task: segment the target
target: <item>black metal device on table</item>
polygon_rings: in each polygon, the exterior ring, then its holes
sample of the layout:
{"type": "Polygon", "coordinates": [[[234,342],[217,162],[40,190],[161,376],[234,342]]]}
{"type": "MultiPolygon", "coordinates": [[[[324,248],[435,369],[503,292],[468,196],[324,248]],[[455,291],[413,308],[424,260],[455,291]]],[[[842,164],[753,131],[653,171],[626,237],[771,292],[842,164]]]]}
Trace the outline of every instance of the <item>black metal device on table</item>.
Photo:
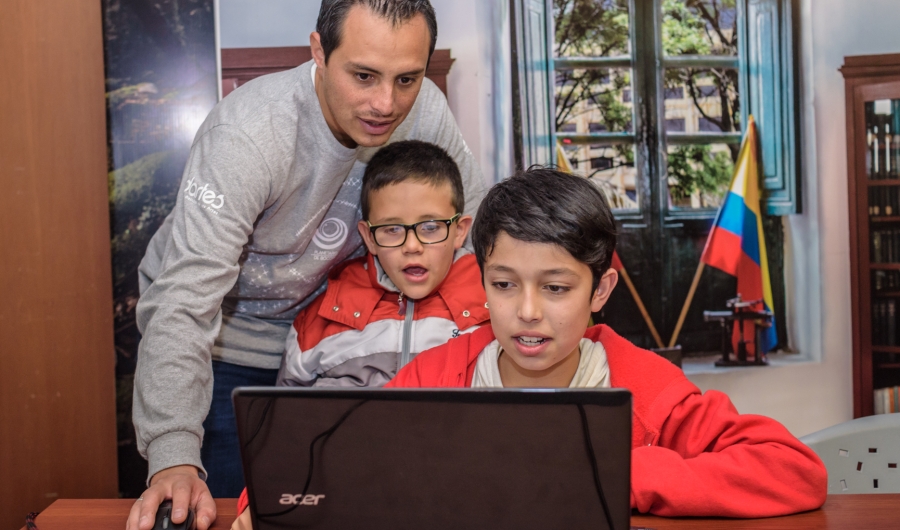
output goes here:
{"type": "Polygon", "coordinates": [[[715,366],[759,366],[768,364],[765,352],[760,352],[759,347],[764,330],[770,327],[773,321],[773,315],[771,311],[765,309],[760,311],[753,309],[763,304],[761,300],[743,301],[740,294],[736,297],[725,302],[729,310],[721,311],[704,311],[704,321],[709,322],[720,322],[722,359],[716,361],[715,366]],[[748,342],[745,338],[744,330],[747,325],[754,325],[753,358],[749,359],[748,342]],[[738,330],[739,338],[736,345],[736,351],[731,351],[729,336],[729,330],[738,330]]]}

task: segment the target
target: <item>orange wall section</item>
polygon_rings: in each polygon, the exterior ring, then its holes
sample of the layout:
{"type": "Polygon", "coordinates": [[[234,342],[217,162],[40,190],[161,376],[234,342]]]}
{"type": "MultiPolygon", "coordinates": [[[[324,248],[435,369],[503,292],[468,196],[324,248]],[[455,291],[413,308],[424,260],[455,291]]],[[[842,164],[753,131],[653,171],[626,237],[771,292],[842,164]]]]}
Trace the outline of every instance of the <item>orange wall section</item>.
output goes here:
{"type": "Polygon", "coordinates": [[[57,498],[117,497],[114,358],[108,200],[106,120],[101,3],[96,0],[3,0],[0,4],[0,528],[21,528],[27,511],[43,509],[57,498]]]}

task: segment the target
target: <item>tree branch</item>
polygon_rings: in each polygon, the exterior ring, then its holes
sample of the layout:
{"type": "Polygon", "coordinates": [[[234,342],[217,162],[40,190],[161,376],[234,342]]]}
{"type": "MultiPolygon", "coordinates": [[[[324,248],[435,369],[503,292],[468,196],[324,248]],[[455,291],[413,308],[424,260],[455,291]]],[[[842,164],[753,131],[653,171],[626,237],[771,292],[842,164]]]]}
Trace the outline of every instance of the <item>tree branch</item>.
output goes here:
{"type": "Polygon", "coordinates": [[[704,3],[699,1],[694,1],[690,3],[699,10],[702,18],[706,19],[706,20],[718,36],[721,42],[731,44],[722,31],[719,22],[718,4],[716,0],[713,0],[713,3],[715,15],[711,14],[704,3]]]}
{"type": "Polygon", "coordinates": [[[720,130],[724,131],[723,124],[721,119],[715,119],[704,111],[699,102],[699,91],[696,84],[695,85],[693,75],[690,75],[686,81],[687,87],[695,107],[701,115],[702,117],[719,126],[720,130]]]}

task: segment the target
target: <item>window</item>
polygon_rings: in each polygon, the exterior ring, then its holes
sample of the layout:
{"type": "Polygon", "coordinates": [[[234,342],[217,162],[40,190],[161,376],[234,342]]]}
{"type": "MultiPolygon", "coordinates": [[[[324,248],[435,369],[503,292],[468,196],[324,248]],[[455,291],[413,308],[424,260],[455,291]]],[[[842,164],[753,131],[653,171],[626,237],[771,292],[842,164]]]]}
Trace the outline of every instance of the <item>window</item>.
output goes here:
{"type": "Polygon", "coordinates": [[[672,87],[666,87],[664,91],[664,99],[684,99],[684,86],[674,86],[672,87]]]}
{"type": "MultiPolygon", "coordinates": [[[[551,101],[520,99],[521,117],[537,116],[549,106],[551,138],[563,141],[580,165],[575,167],[599,186],[614,206],[620,227],[620,254],[664,340],[671,334],[710,227],[727,190],[748,114],[753,113],[760,131],[761,169],[768,215],[782,215],[799,211],[796,177],[792,17],[793,1],[789,0],[516,0],[512,1],[518,52],[514,76],[521,87],[550,94],[551,101]],[[535,34],[541,16],[548,36],[541,47],[523,48],[522,38],[535,34]],[[549,54],[546,73],[530,77],[541,53],[549,54]],[[579,123],[575,133],[559,129],[565,123],[579,123]]],[[[686,351],[717,350],[716,336],[702,320],[702,310],[721,309],[736,290],[733,279],[707,267],[679,341],[686,351]]],[[[625,289],[614,292],[616,313],[603,316],[620,332],[646,346],[653,346],[638,311],[625,289]]],[[[783,320],[783,237],[779,217],[767,217],[766,231],[777,316],[783,320]]],[[[519,131],[526,142],[541,143],[544,134],[523,125],[519,131]]],[[[532,163],[550,162],[539,158],[527,159],[532,163]]],[[[778,330],[787,330],[782,320],[778,330]]]]}
{"type": "Polygon", "coordinates": [[[700,117],[698,123],[698,130],[701,132],[721,132],[720,124],[713,120],[704,117],[700,117]]]}
{"type": "Polygon", "coordinates": [[[591,164],[590,166],[592,170],[605,170],[609,169],[613,167],[613,159],[605,157],[597,157],[590,160],[591,164]]]}
{"type": "Polygon", "coordinates": [[[702,85],[696,87],[699,93],[699,98],[718,97],[719,95],[718,87],[714,85],[702,85]]]}
{"type": "Polygon", "coordinates": [[[665,121],[665,128],[667,132],[685,132],[685,118],[667,118],[665,121]]]}

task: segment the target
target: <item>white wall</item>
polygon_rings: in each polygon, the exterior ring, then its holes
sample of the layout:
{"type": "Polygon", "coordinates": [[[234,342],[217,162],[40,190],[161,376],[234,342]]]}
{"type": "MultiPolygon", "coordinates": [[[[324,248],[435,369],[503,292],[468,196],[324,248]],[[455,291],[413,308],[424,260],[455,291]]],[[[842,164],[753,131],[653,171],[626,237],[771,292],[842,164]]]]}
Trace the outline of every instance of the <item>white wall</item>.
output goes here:
{"type": "Polygon", "coordinates": [[[448,79],[448,94],[449,104],[463,135],[489,182],[496,182],[510,175],[512,166],[511,111],[511,87],[509,77],[509,17],[506,0],[431,0],[438,19],[438,48],[449,48],[456,59],[448,79]],[[495,102],[501,103],[500,108],[495,109],[495,102]]]}
{"type": "Polygon", "coordinates": [[[309,34],[314,31],[321,0],[218,0],[221,48],[297,46],[309,45],[309,34]]]}
{"type": "MultiPolygon", "coordinates": [[[[486,180],[492,182],[509,175],[511,164],[511,135],[509,123],[510,107],[494,109],[493,98],[500,93],[508,103],[510,91],[508,69],[496,64],[505,65],[508,57],[508,14],[503,0],[431,0],[438,19],[438,49],[449,49],[456,60],[448,77],[449,105],[467,143],[481,167],[486,180]]],[[[309,45],[309,33],[314,32],[320,0],[219,0],[220,40],[222,48],[292,46],[309,45]]]]}
{"type": "MultiPolygon", "coordinates": [[[[843,80],[838,70],[846,55],[900,52],[900,37],[894,28],[900,17],[900,2],[893,0],[801,0],[801,58],[803,189],[804,213],[786,218],[789,328],[791,344],[814,362],[738,370],[690,376],[703,389],[719,389],[729,394],[740,412],[764,414],[776,418],[799,436],[852,418],[850,286],[846,154],[843,80]]],[[[467,141],[489,180],[505,177],[510,167],[508,48],[508,14],[503,0],[433,0],[439,23],[438,48],[450,48],[457,59],[449,76],[450,106],[467,141]]],[[[314,26],[319,0],[221,0],[221,39],[223,47],[303,45],[314,26]]]]}

